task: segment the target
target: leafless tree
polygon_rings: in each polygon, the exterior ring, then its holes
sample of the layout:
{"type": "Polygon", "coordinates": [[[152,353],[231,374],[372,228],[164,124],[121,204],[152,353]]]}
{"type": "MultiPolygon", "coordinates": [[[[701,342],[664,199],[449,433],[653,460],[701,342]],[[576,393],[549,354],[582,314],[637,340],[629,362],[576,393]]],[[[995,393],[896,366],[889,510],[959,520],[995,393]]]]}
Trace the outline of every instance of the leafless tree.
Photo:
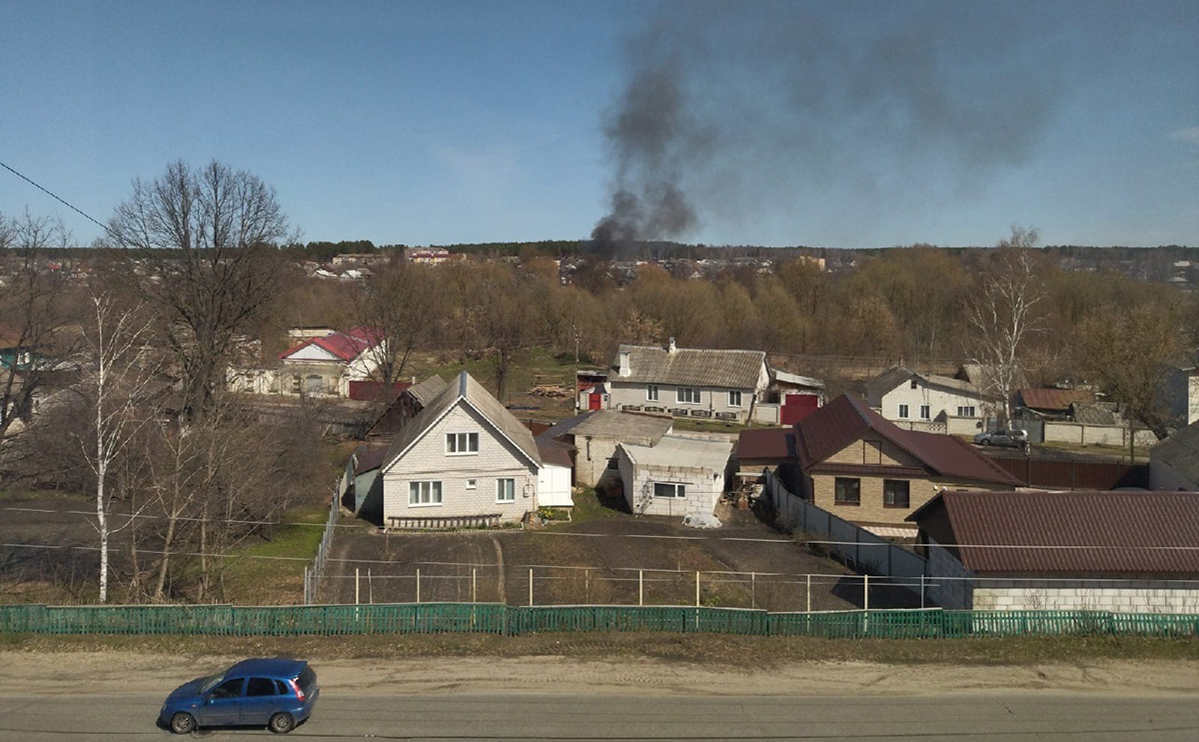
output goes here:
{"type": "Polygon", "coordinates": [[[169,165],[162,176],[150,182],[134,179],[132,197],[118,206],[109,224],[109,234],[118,246],[137,249],[142,273],[141,289],[162,312],[165,336],[180,365],[183,384],[182,403],[185,423],[208,415],[225,383],[225,366],[239,334],[257,321],[266,311],[276,293],[276,275],[281,263],[276,245],[289,237],[289,226],[273,190],[254,175],[213,161],[196,170],[179,160],[169,165]]]}
{"type": "Polygon", "coordinates": [[[109,494],[107,488],[112,470],[146,420],[141,408],[158,370],[158,364],[149,348],[152,324],[139,306],[122,306],[111,292],[96,292],[91,297],[92,310],[82,333],[81,351],[78,355],[81,374],[76,390],[85,402],[90,418],[90,426],[75,435],[81,445],[83,456],[95,478],[96,528],[100,543],[99,602],[107,603],[109,578],[109,538],[114,531],[109,521],[109,494]]]}
{"type": "Polygon", "coordinates": [[[1109,306],[1084,320],[1079,334],[1081,368],[1112,400],[1121,406],[1128,426],[1130,460],[1135,458],[1134,423],[1144,424],[1160,439],[1165,439],[1174,421],[1170,412],[1163,406],[1161,392],[1171,361],[1178,360],[1183,352],[1186,329],[1183,320],[1184,314],[1180,303],[1167,295],[1156,302],[1127,306],[1109,306]]]}
{"type": "Polygon", "coordinates": [[[34,400],[38,398],[51,375],[60,367],[58,362],[70,351],[69,341],[62,331],[72,318],[64,271],[51,265],[45,250],[69,246],[71,236],[59,219],[47,217],[35,217],[27,211],[20,217],[9,219],[0,214],[0,255],[7,275],[0,284],[0,441],[9,435],[15,422],[31,415],[34,400]]]}
{"type": "Polygon", "coordinates": [[[428,296],[435,291],[436,274],[428,267],[400,262],[393,262],[377,269],[355,293],[354,312],[357,323],[372,330],[380,341],[366,353],[374,365],[377,379],[385,389],[390,389],[394,383],[402,379],[411,354],[426,338],[433,323],[434,316],[428,296]]]}
{"type": "Polygon", "coordinates": [[[978,278],[978,285],[966,306],[966,316],[972,332],[972,361],[986,369],[984,390],[1001,399],[1003,419],[1011,420],[1013,394],[1022,380],[1022,353],[1030,335],[1042,330],[1043,314],[1040,306],[1046,292],[1038,273],[1038,259],[1034,248],[1039,240],[1038,230],[1012,225],[1010,238],[1000,242],[983,273],[978,278]]]}

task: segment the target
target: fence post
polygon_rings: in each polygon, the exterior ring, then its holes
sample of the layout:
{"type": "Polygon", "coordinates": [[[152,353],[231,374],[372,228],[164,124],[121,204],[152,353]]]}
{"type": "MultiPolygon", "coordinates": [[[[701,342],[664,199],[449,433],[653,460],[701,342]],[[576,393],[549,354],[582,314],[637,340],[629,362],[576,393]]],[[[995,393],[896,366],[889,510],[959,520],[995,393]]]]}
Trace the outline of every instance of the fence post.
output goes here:
{"type": "Polygon", "coordinates": [[[643,570],[639,570],[639,606],[644,606],[644,589],[643,570]]]}
{"type": "Polygon", "coordinates": [[[528,605],[532,608],[534,599],[534,585],[533,568],[530,566],[528,576],[528,605]]]}
{"type": "Polygon", "coordinates": [[[921,609],[925,609],[925,582],[926,578],[924,574],[921,574],[920,594],[921,604],[921,609]]]}
{"type": "Polygon", "coordinates": [[[477,568],[472,567],[471,600],[472,604],[477,602],[477,568]]]}
{"type": "Polygon", "coordinates": [[[751,572],[751,609],[756,609],[756,572],[751,572]]]}
{"type": "Polygon", "coordinates": [[[420,577],[420,569],[419,566],[416,570],[416,603],[420,604],[421,600],[420,577]]]}
{"type": "Polygon", "coordinates": [[[806,574],[806,610],[809,614],[812,610],[811,605],[811,574],[806,574]]]}
{"type": "Polygon", "coordinates": [[[695,579],[695,604],[697,608],[700,607],[701,602],[700,593],[700,572],[696,570],[695,579]]]}
{"type": "Polygon", "coordinates": [[[355,566],[355,605],[358,605],[360,602],[360,568],[355,566]]]}
{"type": "Polygon", "coordinates": [[[864,573],[863,578],[864,610],[869,611],[869,575],[864,573]]]}

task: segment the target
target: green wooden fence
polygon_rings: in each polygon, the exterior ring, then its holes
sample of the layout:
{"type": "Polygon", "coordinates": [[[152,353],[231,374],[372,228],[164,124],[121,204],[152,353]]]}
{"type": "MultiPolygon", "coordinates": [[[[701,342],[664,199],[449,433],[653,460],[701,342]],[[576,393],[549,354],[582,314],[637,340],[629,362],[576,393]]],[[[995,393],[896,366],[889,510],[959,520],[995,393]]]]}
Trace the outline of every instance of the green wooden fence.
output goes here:
{"type": "Polygon", "coordinates": [[[396,604],[252,607],[222,605],[82,606],[65,607],[34,605],[0,605],[0,632],[51,634],[183,634],[245,636],[471,633],[519,635],[543,632],[649,632],[714,633],[754,636],[805,636],[835,638],[954,638],[977,636],[1107,635],[1160,636],[1199,636],[1199,615],[1113,613],[1100,611],[993,611],[891,610],[801,613],[774,613],[758,610],[673,606],[591,606],[513,607],[500,604],[426,603],[396,604]]]}

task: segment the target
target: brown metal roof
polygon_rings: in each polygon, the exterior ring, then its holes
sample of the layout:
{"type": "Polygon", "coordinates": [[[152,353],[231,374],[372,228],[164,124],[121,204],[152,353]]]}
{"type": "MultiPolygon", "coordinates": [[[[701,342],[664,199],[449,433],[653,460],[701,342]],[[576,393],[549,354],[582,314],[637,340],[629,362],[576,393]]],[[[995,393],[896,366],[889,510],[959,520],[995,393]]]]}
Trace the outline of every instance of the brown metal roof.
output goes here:
{"type": "Polygon", "coordinates": [[[777,460],[781,461],[795,458],[795,440],[793,430],[786,428],[765,428],[761,429],[745,429],[740,432],[736,449],[736,455],[739,460],[777,460]]]}
{"type": "Polygon", "coordinates": [[[975,573],[1076,573],[1199,574],[1199,493],[1125,491],[1015,492],[945,492],[907,518],[918,523],[943,508],[949,518],[955,543],[943,545],[958,547],[962,564],[975,573]]]}
{"type": "Polygon", "coordinates": [[[1072,403],[1094,403],[1095,399],[1093,392],[1085,390],[1073,390],[1045,388],[1020,389],[1020,395],[1024,406],[1030,409],[1059,411],[1064,412],[1068,411],[1072,403]]]}
{"type": "Polygon", "coordinates": [[[807,471],[871,431],[887,439],[919,460],[932,474],[966,480],[1020,486],[1022,482],[962,441],[952,436],[901,429],[872,410],[861,401],[848,395],[842,395],[796,424],[796,445],[800,466],[807,471]]]}

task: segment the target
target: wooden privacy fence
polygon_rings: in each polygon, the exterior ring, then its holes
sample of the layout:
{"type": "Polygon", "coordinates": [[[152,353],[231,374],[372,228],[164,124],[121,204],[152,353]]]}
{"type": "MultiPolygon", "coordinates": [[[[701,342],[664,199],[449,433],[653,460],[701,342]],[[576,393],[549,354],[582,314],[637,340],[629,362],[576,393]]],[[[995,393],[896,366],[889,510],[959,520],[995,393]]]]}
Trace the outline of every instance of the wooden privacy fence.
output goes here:
{"type": "Polygon", "coordinates": [[[481,633],[511,636],[549,632],[663,632],[835,638],[957,638],[979,636],[1117,635],[1199,637],[1199,615],[1131,614],[1096,611],[947,611],[937,609],[783,613],[738,609],[672,606],[590,606],[512,607],[499,604],[463,603],[260,607],[227,606],[0,606],[0,632],[47,634],[171,634],[249,636],[481,633]]]}
{"type": "Polygon", "coordinates": [[[991,456],[993,461],[1031,487],[1080,490],[1105,491],[1123,487],[1134,487],[1149,488],[1149,468],[1147,464],[1131,464],[1119,462],[1072,459],[1042,459],[1019,455],[991,456]]]}
{"type": "Polygon", "coordinates": [[[926,574],[926,560],[914,552],[894,544],[830,513],[789,492],[774,473],[766,470],[764,491],[771,505],[788,528],[794,532],[807,534],[827,542],[828,549],[850,567],[862,572],[917,581],[926,574]]]}

